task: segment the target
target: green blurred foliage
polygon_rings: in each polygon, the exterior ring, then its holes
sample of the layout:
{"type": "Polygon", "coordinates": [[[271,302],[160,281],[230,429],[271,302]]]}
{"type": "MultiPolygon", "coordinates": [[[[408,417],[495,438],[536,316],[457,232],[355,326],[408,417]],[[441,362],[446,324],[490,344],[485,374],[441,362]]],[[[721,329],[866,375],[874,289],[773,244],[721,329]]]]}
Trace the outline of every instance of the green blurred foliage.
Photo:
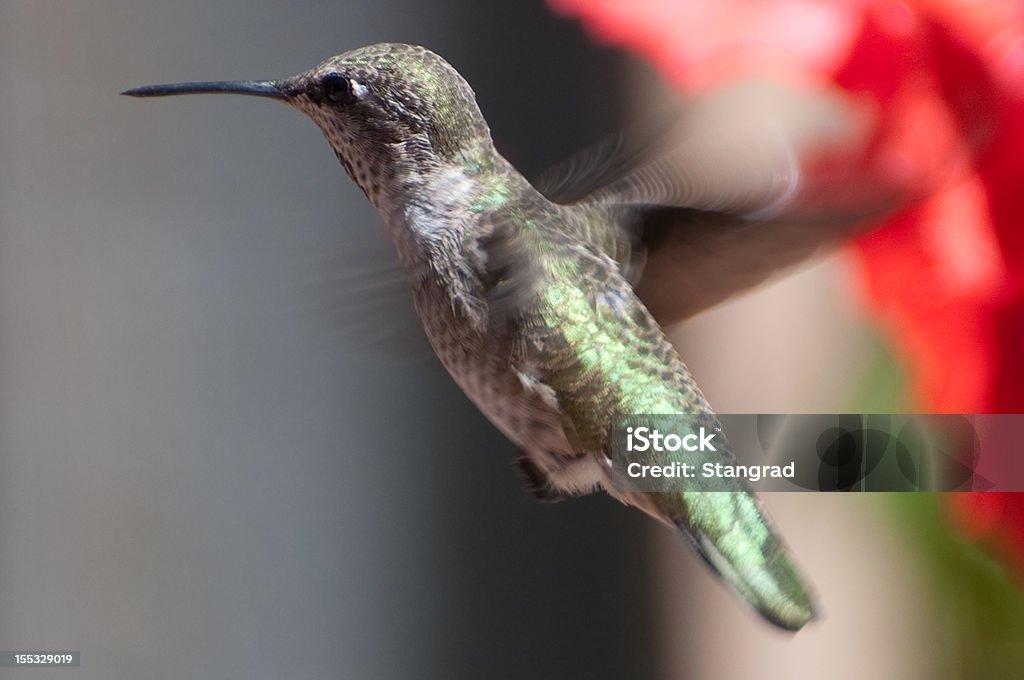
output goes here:
{"type": "Polygon", "coordinates": [[[930,619],[935,629],[934,653],[942,657],[940,667],[946,668],[950,679],[1007,679],[1024,678],[1024,575],[1011,573],[1008,567],[993,558],[980,546],[960,536],[954,528],[944,494],[886,494],[884,509],[896,519],[895,528],[906,535],[909,547],[914,550],[921,566],[921,575],[932,595],[929,605],[934,612],[930,619]]]}
{"type": "MultiPolygon", "coordinates": [[[[925,618],[933,627],[934,653],[949,680],[1008,679],[1024,677],[1024,574],[1012,574],[1007,566],[993,558],[995,546],[982,546],[960,535],[955,528],[945,494],[929,493],[881,493],[878,508],[918,562],[924,589],[932,595],[926,605],[932,610],[925,618]]],[[[854,403],[863,412],[897,412],[907,409],[905,381],[901,368],[881,340],[866,369],[854,403]]],[[[882,569],[878,578],[885,578],[882,569]]]]}

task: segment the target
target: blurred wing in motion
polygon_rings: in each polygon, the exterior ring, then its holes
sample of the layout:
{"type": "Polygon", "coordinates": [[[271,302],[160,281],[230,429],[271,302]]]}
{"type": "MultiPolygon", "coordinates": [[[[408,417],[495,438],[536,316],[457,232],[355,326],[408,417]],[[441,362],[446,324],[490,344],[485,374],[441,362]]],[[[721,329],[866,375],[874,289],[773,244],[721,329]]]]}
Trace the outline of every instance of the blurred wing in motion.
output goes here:
{"type": "MultiPolygon", "coordinates": [[[[735,83],[690,101],[666,121],[618,135],[583,152],[540,177],[537,187],[553,201],[620,211],[619,223],[626,230],[621,239],[640,247],[647,256],[641,271],[633,276],[637,292],[663,326],[682,320],[757,284],[851,234],[870,228],[870,222],[926,194],[878,171],[872,148],[874,128],[869,117],[838,91],[808,90],[760,80],[735,83]]],[[[594,241],[610,242],[605,235],[594,241]]]]}
{"type": "Polygon", "coordinates": [[[294,291],[295,303],[319,329],[341,340],[347,352],[374,357],[404,364],[428,360],[435,355],[426,338],[420,321],[415,312],[411,293],[392,246],[383,237],[353,244],[343,249],[300,256],[293,267],[301,274],[294,291]]]}

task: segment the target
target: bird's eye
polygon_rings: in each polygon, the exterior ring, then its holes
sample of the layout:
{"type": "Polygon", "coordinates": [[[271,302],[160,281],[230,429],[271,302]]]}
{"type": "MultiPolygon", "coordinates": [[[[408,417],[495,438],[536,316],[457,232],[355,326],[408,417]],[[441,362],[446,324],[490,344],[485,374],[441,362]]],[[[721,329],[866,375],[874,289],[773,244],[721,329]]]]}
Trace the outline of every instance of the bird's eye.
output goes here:
{"type": "Polygon", "coordinates": [[[352,104],[357,98],[353,81],[339,74],[329,74],[322,79],[321,84],[321,93],[324,100],[337,104],[352,104]]]}

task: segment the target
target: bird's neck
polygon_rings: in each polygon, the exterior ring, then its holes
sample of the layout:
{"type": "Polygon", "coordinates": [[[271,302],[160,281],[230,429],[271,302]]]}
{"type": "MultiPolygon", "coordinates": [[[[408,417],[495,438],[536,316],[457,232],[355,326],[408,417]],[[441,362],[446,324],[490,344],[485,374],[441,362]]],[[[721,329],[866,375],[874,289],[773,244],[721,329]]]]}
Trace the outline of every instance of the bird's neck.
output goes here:
{"type": "Polygon", "coordinates": [[[435,260],[470,255],[479,242],[500,218],[501,212],[508,209],[527,192],[534,191],[527,181],[491,147],[488,154],[455,162],[434,162],[424,165],[399,167],[389,191],[380,195],[375,205],[389,228],[389,234],[406,268],[427,267],[434,270],[442,264],[435,260]]]}

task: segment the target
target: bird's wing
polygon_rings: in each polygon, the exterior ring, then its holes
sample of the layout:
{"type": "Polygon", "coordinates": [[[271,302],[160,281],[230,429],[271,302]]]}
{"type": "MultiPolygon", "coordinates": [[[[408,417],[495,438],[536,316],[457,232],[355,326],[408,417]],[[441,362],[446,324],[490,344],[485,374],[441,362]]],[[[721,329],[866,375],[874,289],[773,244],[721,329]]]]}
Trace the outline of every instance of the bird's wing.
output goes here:
{"type": "Polygon", "coordinates": [[[617,212],[616,224],[646,250],[646,261],[635,288],[663,326],[678,321],[751,287],[850,234],[869,228],[871,221],[910,201],[912,192],[904,185],[881,177],[869,162],[872,127],[851,103],[837,92],[802,90],[764,81],[751,81],[731,86],[693,101],[656,124],[610,138],[544,174],[536,185],[553,202],[617,212]]]}

